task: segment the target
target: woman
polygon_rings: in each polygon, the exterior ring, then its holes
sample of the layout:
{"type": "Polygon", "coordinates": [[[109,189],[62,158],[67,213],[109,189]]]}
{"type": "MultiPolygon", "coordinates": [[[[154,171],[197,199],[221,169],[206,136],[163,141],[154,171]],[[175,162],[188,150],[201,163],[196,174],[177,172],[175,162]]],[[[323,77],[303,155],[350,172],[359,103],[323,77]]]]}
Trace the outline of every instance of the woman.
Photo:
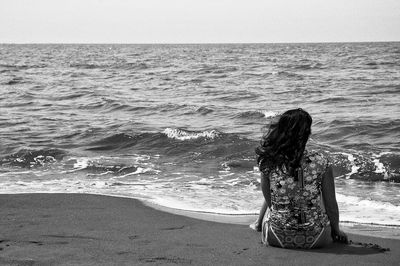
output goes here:
{"type": "Polygon", "coordinates": [[[326,157],[322,153],[310,152],[305,149],[311,130],[312,118],[307,112],[301,109],[288,110],[280,116],[278,121],[272,123],[267,134],[263,136],[260,145],[256,150],[257,160],[261,174],[261,187],[265,200],[258,221],[253,225],[256,230],[262,231],[262,243],[284,248],[314,248],[321,247],[329,243],[331,238],[335,241],[348,242],[346,234],[339,229],[339,213],[335,193],[334,181],[331,168],[326,157]]]}

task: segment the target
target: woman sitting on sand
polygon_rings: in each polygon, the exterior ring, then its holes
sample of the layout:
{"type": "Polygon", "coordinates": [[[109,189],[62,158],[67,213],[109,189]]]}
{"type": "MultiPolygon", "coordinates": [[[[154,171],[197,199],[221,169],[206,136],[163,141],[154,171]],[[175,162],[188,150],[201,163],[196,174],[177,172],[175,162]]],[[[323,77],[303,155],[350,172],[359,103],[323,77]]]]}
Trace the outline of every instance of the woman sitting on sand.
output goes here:
{"type": "Polygon", "coordinates": [[[260,146],[256,150],[257,160],[261,174],[261,187],[265,200],[258,219],[253,226],[255,230],[262,231],[262,240],[264,244],[285,248],[315,248],[324,246],[333,240],[347,243],[347,235],[339,229],[339,213],[335,193],[334,181],[331,168],[326,157],[322,153],[310,152],[305,149],[311,130],[312,118],[307,112],[301,109],[288,110],[280,116],[278,121],[272,123],[267,134],[263,136],[260,146]]]}

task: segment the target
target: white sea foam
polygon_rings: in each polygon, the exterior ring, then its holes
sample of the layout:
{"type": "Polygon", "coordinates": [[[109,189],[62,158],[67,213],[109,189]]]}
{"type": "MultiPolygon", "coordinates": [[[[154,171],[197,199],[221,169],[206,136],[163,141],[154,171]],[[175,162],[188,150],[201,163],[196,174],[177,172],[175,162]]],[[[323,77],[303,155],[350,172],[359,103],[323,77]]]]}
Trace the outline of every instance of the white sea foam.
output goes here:
{"type": "Polygon", "coordinates": [[[377,224],[382,225],[393,225],[400,226],[400,207],[392,204],[388,202],[380,202],[369,199],[363,199],[356,196],[352,196],[344,195],[337,193],[336,195],[339,206],[341,218],[341,222],[342,221],[377,224]]]}
{"type": "Polygon", "coordinates": [[[263,113],[266,118],[274,117],[274,116],[278,115],[278,113],[273,111],[269,111],[265,110],[263,113]]]}
{"type": "Polygon", "coordinates": [[[351,171],[348,175],[347,173],[346,176],[347,179],[350,178],[351,175],[357,173],[360,168],[360,167],[355,164],[355,157],[351,154],[347,154],[348,158],[349,162],[350,160],[351,166],[351,171]]]}
{"type": "Polygon", "coordinates": [[[136,175],[144,173],[152,172],[153,174],[157,174],[161,171],[150,168],[146,168],[138,167],[135,172],[130,173],[116,177],[114,178],[124,178],[132,175],[136,175]]]}
{"type": "Polygon", "coordinates": [[[44,166],[47,163],[52,163],[56,162],[56,159],[52,156],[46,156],[40,155],[32,159],[35,161],[30,163],[31,164],[36,164],[44,166]]]}
{"type": "Polygon", "coordinates": [[[388,178],[389,177],[388,172],[383,163],[380,162],[379,158],[384,155],[391,154],[390,152],[383,152],[379,154],[373,154],[373,158],[374,156],[375,158],[373,161],[375,165],[376,169],[375,168],[375,173],[379,173],[384,174],[384,178],[388,178]]]}
{"type": "MultiPolygon", "coordinates": [[[[350,179],[351,175],[356,174],[360,168],[360,167],[356,165],[355,160],[355,159],[354,155],[349,153],[340,152],[335,154],[340,154],[347,156],[348,162],[349,160],[351,167],[351,169],[350,173],[345,174],[345,177],[346,179],[350,179]]],[[[336,153],[332,153],[334,154],[336,153]]]]}
{"type": "Polygon", "coordinates": [[[89,158],[85,157],[79,157],[81,158],[76,158],[76,162],[73,164],[73,168],[76,169],[80,170],[83,169],[87,168],[89,165],[89,158]]]}
{"type": "Polygon", "coordinates": [[[376,167],[375,172],[376,173],[384,173],[386,176],[385,177],[387,176],[387,172],[383,164],[383,163],[380,162],[379,159],[374,159],[373,161],[376,167]]]}
{"type": "Polygon", "coordinates": [[[400,155],[400,153],[398,152],[389,152],[385,151],[387,152],[381,152],[378,154],[374,154],[372,155],[378,158],[380,158],[382,156],[391,154],[389,155],[400,155]]]}
{"type": "Polygon", "coordinates": [[[194,139],[203,138],[214,139],[214,138],[219,136],[219,132],[215,130],[199,132],[191,132],[185,131],[180,129],[166,128],[163,132],[167,137],[179,140],[190,140],[194,139]]]}

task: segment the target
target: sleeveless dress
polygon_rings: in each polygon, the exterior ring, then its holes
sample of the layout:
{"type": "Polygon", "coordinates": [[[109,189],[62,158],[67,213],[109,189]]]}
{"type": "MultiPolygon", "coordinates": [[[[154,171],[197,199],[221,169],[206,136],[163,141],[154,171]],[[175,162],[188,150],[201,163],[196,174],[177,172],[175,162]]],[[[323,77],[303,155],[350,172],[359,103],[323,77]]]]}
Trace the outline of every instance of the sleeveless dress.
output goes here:
{"type": "Polygon", "coordinates": [[[321,190],[322,176],[328,168],[328,161],[325,155],[314,152],[309,152],[305,151],[301,164],[301,168],[296,179],[283,171],[276,169],[264,175],[270,179],[271,202],[272,206],[267,210],[262,223],[262,242],[267,245],[269,237],[274,237],[282,248],[313,248],[320,237],[329,225],[329,220],[323,204],[321,190]]]}

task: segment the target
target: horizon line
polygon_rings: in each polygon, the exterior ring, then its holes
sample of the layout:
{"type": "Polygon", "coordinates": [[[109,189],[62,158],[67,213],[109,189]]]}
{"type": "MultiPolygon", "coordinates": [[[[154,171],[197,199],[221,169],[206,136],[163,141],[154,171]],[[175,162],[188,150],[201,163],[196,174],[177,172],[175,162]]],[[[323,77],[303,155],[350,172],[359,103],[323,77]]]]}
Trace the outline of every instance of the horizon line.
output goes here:
{"type": "Polygon", "coordinates": [[[198,44],[205,45],[228,44],[328,44],[351,43],[393,43],[400,42],[400,40],[392,40],[388,41],[319,41],[313,42],[315,41],[305,42],[136,42],[138,43],[132,42],[0,42],[0,45],[6,44],[10,45],[11,44],[17,45],[36,44],[61,44],[82,45],[96,45],[94,44],[103,45],[108,45],[108,44],[112,45],[116,44],[131,45],[200,45],[198,44]]]}

